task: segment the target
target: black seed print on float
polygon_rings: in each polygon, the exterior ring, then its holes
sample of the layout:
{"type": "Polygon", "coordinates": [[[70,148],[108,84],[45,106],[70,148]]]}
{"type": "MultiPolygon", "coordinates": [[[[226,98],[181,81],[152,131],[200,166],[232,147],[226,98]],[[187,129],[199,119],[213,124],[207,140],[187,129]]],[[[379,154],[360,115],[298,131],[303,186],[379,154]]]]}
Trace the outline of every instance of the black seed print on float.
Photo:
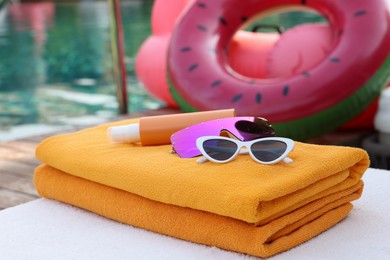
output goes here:
{"type": "Polygon", "coordinates": [[[235,103],[239,101],[243,96],[243,94],[240,94],[236,95],[234,98],[233,96],[232,102],[235,103]]]}
{"type": "Polygon", "coordinates": [[[222,25],[227,26],[227,22],[225,18],[221,17],[219,17],[219,21],[222,25]]]}
{"type": "Polygon", "coordinates": [[[201,8],[206,8],[206,4],[202,2],[200,2],[196,5],[201,8]]]}
{"type": "Polygon", "coordinates": [[[331,62],[337,63],[341,61],[340,60],[338,57],[332,57],[328,60],[331,62]]]}
{"type": "Polygon", "coordinates": [[[362,16],[366,14],[368,12],[365,10],[358,10],[360,11],[356,11],[354,14],[355,17],[362,16]]]}
{"type": "Polygon", "coordinates": [[[283,96],[287,96],[289,93],[289,85],[285,85],[287,86],[284,86],[283,91],[283,96]]]}
{"type": "Polygon", "coordinates": [[[191,72],[195,70],[199,65],[196,63],[194,64],[193,64],[188,68],[188,72],[191,72]]]}
{"type": "Polygon", "coordinates": [[[262,100],[262,96],[261,93],[257,93],[256,96],[256,103],[260,104],[262,100]]]}
{"type": "Polygon", "coordinates": [[[255,79],[251,79],[249,82],[249,84],[253,84],[257,83],[257,80],[255,79]]]}
{"type": "Polygon", "coordinates": [[[215,87],[219,86],[222,82],[222,80],[217,80],[211,83],[211,87],[215,87]]]}
{"type": "Polygon", "coordinates": [[[207,28],[205,26],[201,25],[197,25],[197,28],[198,30],[206,32],[207,30],[207,28]]]}

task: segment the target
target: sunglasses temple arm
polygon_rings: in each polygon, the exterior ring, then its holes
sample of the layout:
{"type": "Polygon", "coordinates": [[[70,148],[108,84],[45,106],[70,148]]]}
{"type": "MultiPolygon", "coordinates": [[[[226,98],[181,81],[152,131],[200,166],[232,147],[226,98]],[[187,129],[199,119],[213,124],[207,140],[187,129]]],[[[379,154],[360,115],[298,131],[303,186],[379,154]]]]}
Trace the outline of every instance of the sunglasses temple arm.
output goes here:
{"type": "Polygon", "coordinates": [[[195,161],[198,163],[203,163],[209,160],[205,157],[203,156],[199,158],[195,161]]]}

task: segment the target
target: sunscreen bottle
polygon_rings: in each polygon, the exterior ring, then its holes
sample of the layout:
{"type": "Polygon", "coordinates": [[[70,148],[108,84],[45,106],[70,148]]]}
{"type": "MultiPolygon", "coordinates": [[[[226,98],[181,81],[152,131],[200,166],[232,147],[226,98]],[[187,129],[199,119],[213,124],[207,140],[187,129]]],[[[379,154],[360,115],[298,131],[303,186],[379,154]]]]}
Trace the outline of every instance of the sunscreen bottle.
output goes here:
{"type": "Polygon", "coordinates": [[[138,123],[131,124],[120,126],[109,127],[107,134],[110,141],[114,143],[132,143],[141,142],[142,146],[170,144],[170,136],[177,131],[192,125],[206,121],[215,119],[231,117],[235,116],[235,109],[226,109],[224,110],[216,110],[201,112],[184,113],[168,115],[155,116],[141,117],[138,123]]]}

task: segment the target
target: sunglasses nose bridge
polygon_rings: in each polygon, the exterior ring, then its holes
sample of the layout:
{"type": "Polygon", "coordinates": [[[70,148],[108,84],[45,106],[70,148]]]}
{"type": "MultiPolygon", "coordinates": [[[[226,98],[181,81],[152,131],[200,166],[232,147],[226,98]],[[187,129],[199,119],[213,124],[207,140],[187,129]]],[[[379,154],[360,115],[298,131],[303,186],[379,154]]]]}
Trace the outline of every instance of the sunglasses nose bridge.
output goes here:
{"type": "Polygon", "coordinates": [[[250,147],[249,145],[244,144],[240,144],[237,149],[239,150],[238,153],[241,154],[245,154],[249,153],[250,147]]]}

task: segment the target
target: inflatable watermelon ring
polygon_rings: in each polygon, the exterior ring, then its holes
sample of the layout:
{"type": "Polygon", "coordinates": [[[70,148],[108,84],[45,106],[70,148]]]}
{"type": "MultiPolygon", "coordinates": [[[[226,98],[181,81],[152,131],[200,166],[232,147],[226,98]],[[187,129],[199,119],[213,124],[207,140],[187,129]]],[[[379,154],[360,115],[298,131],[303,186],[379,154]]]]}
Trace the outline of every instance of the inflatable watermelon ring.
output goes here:
{"type": "Polygon", "coordinates": [[[384,0],[345,0],[341,1],[325,0],[300,1],[286,0],[272,1],[200,0],[194,2],[182,16],[174,30],[168,52],[168,69],[171,93],[177,103],[183,111],[190,111],[235,108],[238,115],[266,117],[272,122],[278,134],[300,140],[321,134],[336,128],[348,121],[362,111],[376,98],[387,83],[390,72],[390,21],[388,9],[384,0]],[[292,5],[296,8],[314,9],[326,17],[337,41],[329,55],[316,66],[299,74],[273,80],[249,78],[235,73],[230,67],[227,61],[226,49],[232,36],[241,28],[260,16],[272,11],[292,5]]]}

